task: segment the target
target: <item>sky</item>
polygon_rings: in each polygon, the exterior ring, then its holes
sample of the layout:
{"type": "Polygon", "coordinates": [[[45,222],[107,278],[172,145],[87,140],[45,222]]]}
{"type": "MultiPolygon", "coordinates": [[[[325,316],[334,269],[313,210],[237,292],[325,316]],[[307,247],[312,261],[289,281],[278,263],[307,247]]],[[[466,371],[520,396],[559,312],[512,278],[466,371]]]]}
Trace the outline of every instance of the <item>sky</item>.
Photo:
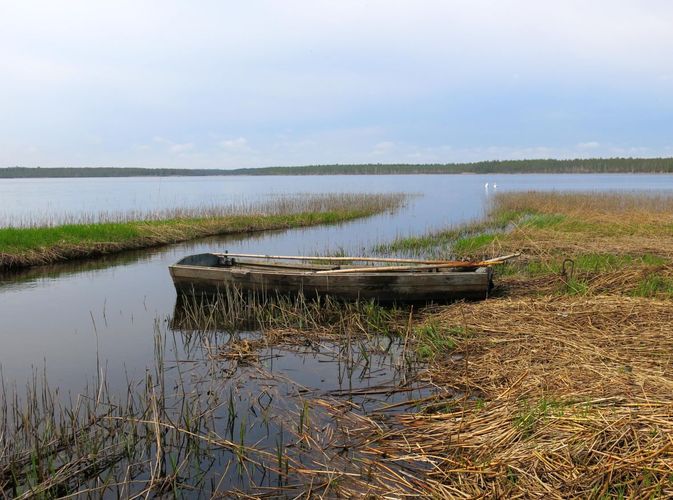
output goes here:
{"type": "Polygon", "coordinates": [[[652,156],[673,156],[673,2],[666,0],[267,0],[132,1],[74,0],[0,0],[0,166],[83,166],[225,168],[345,163],[444,163],[501,159],[652,156]]]}

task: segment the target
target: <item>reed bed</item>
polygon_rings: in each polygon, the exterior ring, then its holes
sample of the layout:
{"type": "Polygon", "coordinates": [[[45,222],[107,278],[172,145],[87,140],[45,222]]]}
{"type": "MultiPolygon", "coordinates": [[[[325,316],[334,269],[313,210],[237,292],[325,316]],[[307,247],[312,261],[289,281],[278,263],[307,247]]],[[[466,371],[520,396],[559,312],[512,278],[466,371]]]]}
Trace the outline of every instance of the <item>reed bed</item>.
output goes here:
{"type": "Polygon", "coordinates": [[[395,210],[408,196],[399,192],[386,194],[374,193],[359,194],[355,193],[321,193],[315,194],[295,193],[293,194],[270,195],[265,199],[252,201],[240,200],[223,203],[209,202],[189,207],[179,207],[145,210],[95,211],[83,213],[56,213],[52,212],[28,214],[18,217],[2,217],[0,227],[29,228],[54,227],[64,225],[76,225],[118,223],[138,221],[160,221],[174,219],[189,219],[216,218],[239,215],[284,215],[308,212],[322,212],[334,210],[346,210],[363,204],[363,199],[367,198],[366,206],[377,211],[395,210]]]}
{"type": "Polygon", "coordinates": [[[543,257],[547,254],[565,254],[573,255],[591,253],[634,255],[650,254],[670,259],[673,255],[673,197],[665,194],[631,193],[554,193],[529,192],[498,194],[494,199],[491,215],[502,218],[506,217],[512,220],[515,229],[495,242],[493,248],[517,247],[530,254],[543,257]]]}
{"type": "Polygon", "coordinates": [[[671,264],[673,197],[657,194],[511,193],[497,195],[491,216],[497,221],[509,220],[511,225],[478,250],[490,255],[524,249],[525,257],[499,271],[497,296],[481,303],[461,303],[428,309],[416,317],[409,336],[409,346],[430,347],[428,376],[433,384],[444,389],[444,395],[417,403],[420,411],[380,418],[375,415],[343,415],[343,438],[360,453],[371,472],[368,478],[352,475],[342,485],[354,494],[370,491],[395,496],[451,497],[594,498],[652,498],[673,496],[673,447],[670,437],[673,430],[673,337],[669,334],[673,318],[673,280],[671,264]]]}
{"type": "MultiPolygon", "coordinates": [[[[651,498],[673,496],[673,284],[673,271],[668,250],[671,199],[663,196],[528,193],[498,195],[492,217],[508,226],[475,251],[489,255],[527,248],[525,259],[500,269],[498,294],[486,301],[415,309],[385,309],[373,303],[346,304],[325,299],[311,302],[300,297],[267,300],[230,290],[213,300],[187,299],[177,305],[170,326],[200,362],[174,364],[179,373],[168,381],[163,361],[121,401],[108,396],[105,383],[99,380],[85,396],[62,407],[51,391],[32,385],[24,402],[10,395],[0,413],[0,490],[11,496],[79,494],[162,495],[207,491],[241,497],[392,497],[651,498]],[[386,339],[397,346],[398,385],[362,386],[324,394],[296,385],[264,367],[279,344],[307,354],[331,342],[336,360],[344,359],[348,373],[366,366],[376,349],[386,349],[386,339]],[[257,425],[249,425],[241,408],[252,409],[268,426],[263,438],[247,436],[257,425]],[[369,397],[417,390],[420,383],[427,391],[402,401],[379,401],[373,408],[369,397]],[[206,463],[214,464],[210,474],[202,471],[206,463]],[[230,481],[232,468],[236,468],[238,481],[230,481]],[[659,248],[649,244],[658,238],[663,242],[659,248]],[[419,371],[418,358],[428,362],[419,371]]],[[[157,358],[162,361],[167,343],[157,336],[157,358]]]]}
{"type": "Polygon", "coordinates": [[[133,249],[146,248],[214,235],[239,233],[334,223],[360,218],[399,208],[406,197],[398,193],[387,194],[340,194],[282,197],[269,202],[242,207],[203,207],[196,209],[160,212],[143,220],[135,220],[132,215],[121,215],[121,221],[115,221],[114,216],[110,216],[111,221],[38,227],[18,227],[0,228],[0,269],[6,269],[53,263],[78,258],[97,256],[133,249]]]}
{"type": "Polygon", "coordinates": [[[461,226],[438,230],[415,236],[397,238],[374,246],[372,252],[380,254],[395,254],[423,258],[454,258],[465,257],[478,258],[519,251],[537,260],[563,255],[606,254],[659,256],[669,260],[673,255],[673,197],[665,193],[536,192],[538,191],[498,193],[492,198],[487,217],[461,226]]]}
{"type": "Polygon", "coordinates": [[[382,483],[393,481],[401,491],[429,496],[513,496],[565,498],[569,497],[594,498],[667,496],[673,493],[672,473],[673,453],[669,434],[673,431],[673,370],[673,340],[669,334],[673,313],[670,301],[604,296],[588,298],[497,299],[478,304],[454,304],[435,313],[431,319],[448,329],[460,325],[467,330],[452,356],[436,361],[431,373],[434,384],[455,389],[462,398],[428,404],[425,413],[396,416],[394,424],[383,428],[381,423],[361,416],[351,431],[373,463],[380,462],[376,475],[382,483]],[[421,480],[395,480],[394,469],[404,463],[407,471],[421,480]]]}
{"type": "Polygon", "coordinates": [[[301,294],[293,297],[262,295],[242,291],[234,287],[226,287],[216,296],[189,295],[178,298],[170,326],[178,331],[195,333],[254,331],[261,332],[261,341],[265,346],[306,344],[311,338],[323,341],[342,341],[346,339],[382,337],[398,337],[404,334],[409,313],[406,309],[380,306],[373,301],[344,302],[331,297],[308,298],[301,294]]]}
{"type": "Polygon", "coordinates": [[[318,302],[297,298],[259,304],[242,301],[233,309],[222,297],[203,301],[196,299],[178,304],[171,322],[155,322],[155,362],[143,380],[129,381],[124,392],[110,390],[103,371],[75,398],[66,397],[49,385],[46,373],[37,373],[25,391],[2,384],[0,412],[0,495],[16,498],[79,496],[99,497],[182,496],[206,497],[223,494],[245,497],[261,495],[283,496],[321,493],[329,496],[340,490],[338,484],[346,475],[361,476],[360,468],[340,446],[340,421],[334,418],[331,408],[356,410],[398,390],[396,379],[403,376],[402,394],[420,390],[411,363],[397,363],[403,338],[391,329],[400,324],[398,313],[369,303],[341,304],[328,299],[318,302]],[[312,401],[317,393],[271,368],[281,349],[299,359],[320,354],[322,361],[338,365],[339,389],[320,395],[325,400],[312,401]],[[242,324],[253,322],[264,330],[241,331],[242,324]],[[392,375],[383,385],[373,384],[384,372],[392,375]],[[225,318],[232,311],[238,315],[232,319],[225,318]]]}

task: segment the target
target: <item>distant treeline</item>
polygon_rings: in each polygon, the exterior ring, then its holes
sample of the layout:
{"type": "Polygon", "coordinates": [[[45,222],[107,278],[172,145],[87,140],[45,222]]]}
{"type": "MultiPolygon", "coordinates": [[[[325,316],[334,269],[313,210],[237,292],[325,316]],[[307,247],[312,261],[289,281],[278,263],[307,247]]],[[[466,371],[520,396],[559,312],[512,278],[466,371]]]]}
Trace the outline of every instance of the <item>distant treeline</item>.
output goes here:
{"type": "Polygon", "coordinates": [[[563,160],[547,159],[488,161],[468,163],[430,164],[347,164],[282,167],[245,168],[228,170],[218,169],[116,168],[111,167],[61,168],[32,168],[18,167],[0,168],[0,178],[40,178],[94,177],[173,176],[217,176],[250,175],[382,175],[402,174],[523,173],[673,173],[673,158],[610,158],[608,159],[579,159],[563,160]]]}

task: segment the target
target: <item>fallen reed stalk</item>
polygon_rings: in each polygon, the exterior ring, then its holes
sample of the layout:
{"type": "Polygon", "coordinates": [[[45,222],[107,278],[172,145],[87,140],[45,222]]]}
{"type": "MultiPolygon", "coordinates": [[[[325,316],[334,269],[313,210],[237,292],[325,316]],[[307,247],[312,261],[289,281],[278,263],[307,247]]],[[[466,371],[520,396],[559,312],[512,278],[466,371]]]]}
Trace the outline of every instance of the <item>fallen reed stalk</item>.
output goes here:
{"type": "Polygon", "coordinates": [[[455,353],[470,351],[469,366],[464,369],[462,360],[448,358],[437,360],[431,374],[436,385],[457,388],[466,397],[446,404],[444,410],[396,417],[396,427],[370,437],[375,425],[358,424],[368,453],[389,466],[403,460],[416,468],[429,463],[432,468],[424,473],[423,495],[441,495],[449,491],[468,497],[487,495],[567,497],[654,496],[672,494],[673,486],[670,482],[673,451],[669,435],[673,430],[673,374],[670,362],[673,357],[673,341],[668,333],[673,316],[669,301],[606,296],[589,298],[503,299],[445,307],[432,318],[448,329],[466,320],[470,335],[459,344],[455,353]]]}

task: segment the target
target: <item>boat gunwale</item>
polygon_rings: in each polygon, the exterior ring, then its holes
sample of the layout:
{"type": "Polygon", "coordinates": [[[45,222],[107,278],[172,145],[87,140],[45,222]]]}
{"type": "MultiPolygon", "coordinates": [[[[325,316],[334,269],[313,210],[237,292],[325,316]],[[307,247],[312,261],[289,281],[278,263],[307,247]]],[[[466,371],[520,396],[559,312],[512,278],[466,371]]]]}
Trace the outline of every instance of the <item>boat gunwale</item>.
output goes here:
{"type": "MultiPolygon", "coordinates": [[[[326,273],[317,274],[320,269],[282,268],[283,269],[266,268],[262,269],[263,265],[258,267],[254,266],[246,267],[245,265],[236,263],[235,265],[229,266],[212,266],[188,264],[174,264],[169,266],[169,268],[182,269],[193,269],[206,270],[227,273],[232,273],[236,271],[250,273],[261,274],[284,275],[302,276],[331,277],[329,278],[352,276],[350,277],[375,276],[412,276],[416,278],[424,276],[450,275],[463,274],[475,274],[488,273],[488,267],[484,266],[468,271],[460,271],[459,268],[448,268],[426,269],[399,271],[385,271],[377,272],[371,271],[347,273],[324,274],[326,273]]],[[[341,269],[348,269],[348,267],[341,267],[341,269]]]]}

